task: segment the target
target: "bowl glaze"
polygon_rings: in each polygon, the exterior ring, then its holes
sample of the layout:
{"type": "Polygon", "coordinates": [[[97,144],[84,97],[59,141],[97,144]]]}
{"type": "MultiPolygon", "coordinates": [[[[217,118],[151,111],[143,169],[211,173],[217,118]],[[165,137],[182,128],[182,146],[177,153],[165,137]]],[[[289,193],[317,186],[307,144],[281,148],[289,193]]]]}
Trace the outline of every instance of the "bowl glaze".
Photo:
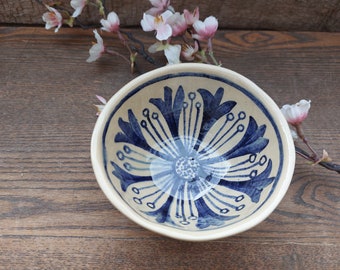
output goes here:
{"type": "Polygon", "coordinates": [[[289,187],[295,164],[295,151],[289,128],[277,105],[266,93],[244,76],[224,68],[202,64],[180,64],[163,67],[140,76],[128,83],[111,98],[100,115],[94,128],[91,145],[91,156],[93,167],[98,183],[107,197],[116,208],[133,221],[150,230],[172,238],[191,241],[200,241],[217,239],[233,235],[249,229],[261,222],[277,207],[289,187]]]}

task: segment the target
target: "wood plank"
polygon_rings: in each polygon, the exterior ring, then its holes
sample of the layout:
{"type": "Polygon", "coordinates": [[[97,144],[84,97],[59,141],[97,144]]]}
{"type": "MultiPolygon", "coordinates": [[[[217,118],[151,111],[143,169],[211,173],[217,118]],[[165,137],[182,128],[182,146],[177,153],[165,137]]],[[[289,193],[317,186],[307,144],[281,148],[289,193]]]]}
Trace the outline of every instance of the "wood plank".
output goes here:
{"type": "MultiPolygon", "coordinates": [[[[176,11],[182,12],[184,8],[192,10],[199,5],[202,19],[208,16],[212,15],[217,17],[221,28],[234,29],[258,29],[296,31],[340,31],[340,2],[337,0],[328,0],[324,1],[312,0],[307,1],[285,0],[269,1],[271,0],[245,1],[231,0],[227,1],[223,0],[202,0],[193,2],[188,0],[182,1],[173,0],[171,2],[176,11]]],[[[0,17],[0,23],[31,24],[42,24],[42,14],[47,10],[38,2],[50,3],[51,5],[54,1],[28,0],[20,0],[14,1],[4,0],[1,2],[0,17]]],[[[119,1],[108,0],[104,1],[107,12],[114,11],[120,16],[122,26],[135,26],[139,25],[143,12],[150,8],[150,4],[148,0],[139,1],[129,0],[119,1]]],[[[85,9],[79,19],[82,24],[96,24],[100,21],[97,10],[93,5],[85,9]]],[[[57,2],[62,4],[64,10],[68,10],[71,15],[73,12],[68,0],[61,0],[57,2]]]]}
{"type": "MultiPolygon", "coordinates": [[[[38,269],[45,268],[112,269],[225,269],[226,265],[230,268],[243,269],[339,269],[338,251],[340,247],[339,176],[318,166],[313,166],[298,158],[292,183],[283,201],[269,218],[251,230],[233,237],[206,243],[186,243],[165,238],[141,228],[126,218],[109,203],[99,188],[92,171],[89,148],[92,130],[96,120],[93,103],[97,103],[95,93],[109,98],[123,85],[139,74],[129,74],[129,67],[123,60],[106,55],[97,62],[90,64],[85,62],[93,36],[91,30],[63,29],[57,34],[36,27],[30,28],[0,27],[0,113],[1,117],[0,144],[0,269],[38,269]]],[[[250,78],[268,93],[280,106],[286,103],[293,103],[302,98],[312,99],[312,108],[304,126],[309,138],[319,153],[324,147],[335,161],[340,161],[339,83],[340,73],[340,34],[334,33],[252,31],[220,31],[216,37],[214,44],[216,57],[222,61],[223,65],[250,78]]],[[[147,35],[131,28],[135,36],[149,45],[154,42],[153,34],[147,35]]],[[[111,47],[122,53],[126,53],[118,42],[110,39],[111,47]]],[[[144,72],[153,68],[138,58],[140,70],[144,72]]]]}
{"type": "Polygon", "coordinates": [[[263,241],[255,243],[249,243],[246,239],[240,240],[217,241],[206,243],[192,243],[161,239],[142,240],[126,239],[118,240],[114,238],[99,237],[95,238],[87,237],[78,238],[64,237],[23,237],[19,238],[3,238],[2,265],[9,265],[14,269],[41,269],[46,267],[56,269],[182,269],[206,269],[223,270],[227,268],[232,269],[325,269],[334,270],[339,268],[338,246],[334,245],[315,244],[306,246],[293,243],[267,243],[263,241]]]}

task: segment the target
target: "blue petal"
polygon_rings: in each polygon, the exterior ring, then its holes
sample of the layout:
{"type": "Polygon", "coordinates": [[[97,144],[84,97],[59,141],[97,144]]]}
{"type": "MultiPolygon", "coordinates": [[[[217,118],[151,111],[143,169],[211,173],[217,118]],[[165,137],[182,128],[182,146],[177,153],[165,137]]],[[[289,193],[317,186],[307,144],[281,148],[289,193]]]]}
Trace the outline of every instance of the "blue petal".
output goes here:
{"type": "Polygon", "coordinates": [[[218,157],[207,159],[206,163],[212,164],[222,161],[220,160],[225,160],[249,154],[253,154],[261,152],[265,148],[269,142],[268,138],[263,138],[263,134],[265,133],[266,128],[265,124],[259,127],[253,117],[249,116],[249,123],[246,131],[244,135],[240,141],[230,150],[223,154],[218,157]]]}
{"type": "Polygon", "coordinates": [[[158,98],[152,98],[150,99],[150,103],[151,103],[157,107],[162,114],[167,123],[170,130],[174,138],[178,137],[178,130],[180,115],[182,111],[183,107],[184,99],[184,91],[182,87],[183,86],[179,86],[175,96],[174,101],[172,99],[172,89],[168,87],[164,87],[164,102],[162,99],[158,98]]]}
{"type": "Polygon", "coordinates": [[[160,223],[170,223],[174,225],[176,224],[172,221],[171,216],[169,213],[169,209],[173,201],[174,197],[170,196],[169,196],[165,203],[158,209],[154,211],[149,211],[145,212],[147,215],[155,217],[156,221],[160,223]]]}
{"type": "Polygon", "coordinates": [[[115,137],[115,142],[124,142],[129,143],[145,150],[157,156],[162,157],[166,159],[167,157],[166,158],[163,154],[156,150],[151,147],[150,146],[146,140],[141,130],[141,128],[139,124],[137,119],[131,109],[128,110],[128,115],[129,121],[127,122],[125,121],[121,118],[119,118],[118,122],[120,129],[121,127],[122,132],[118,132],[115,137]]]}
{"type": "Polygon", "coordinates": [[[199,229],[203,229],[208,227],[211,226],[219,226],[223,225],[224,221],[230,220],[235,218],[239,216],[238,215],[232,216],[222,216],[211,210],[205,202],[203,198],[203,196],[195,201],[195,204],[197,208],[198,212],[198,220],[196,225],[199,229]]]}
{"type": "Polygon", "coordinates": [[[249,123],[246,131],[243,137],[239,143],[232,148],[229,152],[224,155],[223,156],[228,159],[249,154],[253,154],[261,152],[267,145],[269,142],[269,140],[263,137],[264,134],[267,126],[263,125],[259,127],[258,126],[256,122],[252,116],[250,116],[249,119],[249,123]]]}
{"type": "Polygon", "coordinates": [[[115,138],[115,142],[125,142],[129,143],[134,144],[144,149],[148,150],[150,148],[149,147],[144,137],[137,119],[131,109],[128,110],[128,115],[129,121],[127,122],[125,121],[121,118],[119,118],[118,123],[122,131],[117,134],[115,138]]]}
{"type": "MultiPolygon", "coordinates": [[[[217,120],[224,116],[231,111],[236,104],[236,101],[227,101],[221,104],[220,103],[224,92],[224,88],[219,88],[213,96],[211,92],[205,89],[198,89],[204,103],[203,117],[200,132],[198,139],[198,142],[203,140],[206,135],[217,120]]],[[[199,143],[195,145],[194,149],[198,150],[199,143]]]]}
{"type": "Polygon", "coordinates": [[[115,169],[111,172],[120,180],[121,187],[124,192],[127,190],[128,186],[129,186],[138,182],[141,182],[152,181],[152,177],[150,176],[139,176],[133,175],[120,168],[117,164],[112,161],[111,162],[111,163],[114,168],[115,169]]]}
{"type": "Polygon", "coordinates": [[[252,202],[256,202],[255,203],[259,202],[260,196],[264,188],[271,184],[274,181],[275,177],[269,177],[270,174],[272,169],[272,162],[270,159],[265,170],[260,174],[249,180],[238,182],[223,180],[220,181],[219,185],[235,190],[239,191],[246,194],[251,198],[252,202]]]}

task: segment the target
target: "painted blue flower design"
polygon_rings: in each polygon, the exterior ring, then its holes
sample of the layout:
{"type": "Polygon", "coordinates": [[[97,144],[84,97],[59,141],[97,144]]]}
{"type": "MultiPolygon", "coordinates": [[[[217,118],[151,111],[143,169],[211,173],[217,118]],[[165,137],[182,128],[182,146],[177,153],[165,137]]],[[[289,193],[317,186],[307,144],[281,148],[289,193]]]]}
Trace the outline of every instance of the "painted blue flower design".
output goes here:
{"type": "Polygon", "coordinates": [[[111,160],[112,174],[119,179],[122,191],[133,194],[133,203],[140,206],[141,211],[150,218],[160,223],[175,225],[190,229],[206,229],[211,226],[221,226],[239,216],[239,212],[245,209],[248,201],[254,204],[258,203],[264,189],[275,180],[271,175],[272,167],[271,159],[261,153],[266,147],[269,141],[264,136],[266,129],[266,125],[258,125],[254,118],[243,111],[237,110],[237,102],[231,100],[222,102],[224,93],[224,88],[218,88],[213,95],[208,89],[199,89],[193,92],[186,93],[180,85],[175,91],[169,87],[164,87],[164,98],[153,98],[149,100],[150,106],[139,112],[135,112],[129,109],[127,119],[119,118],[119,126],[121,130],[116,133],[114,142],[121,147],[116,153],[116,161],[111,160]]]}

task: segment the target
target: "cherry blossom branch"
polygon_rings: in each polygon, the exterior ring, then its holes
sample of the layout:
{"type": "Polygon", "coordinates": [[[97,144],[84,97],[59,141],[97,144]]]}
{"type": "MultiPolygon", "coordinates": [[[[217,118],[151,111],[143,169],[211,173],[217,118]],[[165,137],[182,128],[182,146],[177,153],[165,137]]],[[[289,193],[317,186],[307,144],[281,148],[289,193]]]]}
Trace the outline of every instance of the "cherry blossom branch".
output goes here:
{"type": "Polygon", "coordinates": [[[129,64],[130,64],[130,59],[129,59],[125,56],[113,50],[106,48],[105,49],[105,53],[107,53],[113,56],[117,56],[121,58],[129,64]]]}
{"type": "Polygon", "coordinates": [[[311,146],[306,138],[302,129],[302,125],[300,124],[296,125],[295,124],[295,128],[298,136],[302,141],[308,148],[312,153],[312,157],[315,159],[317,157],[317,153],[316,152],[311,146]]]}
{"type": "Polygon", "coordinates": [[[329,170],[334,171],[340,174],[340,165],[329,161],[319,161],[319,162],[312,156],[307,152],[301,148],[297,146],[295,146],[296,153],[300,156],[312,162],[314,163],[312,164],[317,164],[329,170]]]}
{"type": "MultiPolygon", "coordinates": [[[[150,47],[147,52],[143,43],[134,37],[132,34],[120,29],[120,24],[118,15],[112,11],[106,15],[105,8],[105,4],[103,0],[70,0],[70,6],[74,9],[73,13],[63,6],[63,3],[53,2],[49,6],[41,0],[35,0],[40,4],[45,5],[48,11],[43,14],[43,19],[46,24],[46,29],[54,28],[57,33],[63,24],[73,27],[74,22],[84,29],[91,28],[81,23],[79,17],[86,6],[95,6],[102,19],[100,20],[101,30],[117,34],[119,39],[128,51],[131,70],[133,72],[137,55],[139,55],[148,62],[158,67],[161,66],[149,53],[154,53],[162,51],[169,64],[175,64],[183,61],[189,61],[210,63],[206,55],[207,54],[214,65],[222,65],[215,58],[212,47],[212,40],[218,28],[218,20],[213,16],[207,17],[203,22],[199,18],[199,11],[198,7],[192,12],[184,9],[182,13],[176,11],[170,4],[170,0],[148,0],[153,6],[145,12],[141,21],[142,28],[145,32],[154,31],[156,35],[157,42],[150,47]],[[178,37],[182,37],[184,44],[178,44],[178,37]],[[204,42],[207,46],[203,48],[200,42],[204,42]],[[185,38],[188,33],[190,38],[185,38]]],[[[87,60],[89,63],[95,61],[105,53],[113,55],[118,55],[118,53],[107,50],[103,40],[99,33],[94,31],[97,42],[89,50],[90,56],[87,60]]]]}
{"type": "Polygon", "coordinates": [[[131,32],[120,30],[120,33],[124,34],[129,40],[139,45],[139,48],[131,44],[129,44],[130,48],[135,52],[136,52],[140,55],[148,62],[160,68],[161,64],[157,63],[155,59],[153,58],[146,52],[144,43],[136,38],[135,38],[131,32]]]}
{"type": "Polygon", "coordinates": [[[306,137],[302,128],[302,124],[303,120],[307,117],[310,106],[311,101],[303,100],[299,100],[301,101],[297,103],[292,105],[285,105],[280,109],[289,124],[296,130],[296,134],[292,133],[294,140],[300,139],[306,146],[309,151],[312,153],[310,154],[301,148],[295,145],[295,149],[297,154],[311,162],[314,165],[318,164],[330,170],[340,173],[340,165],[331,162],[331,158],[329,157],[327,152],[324,149],[323,152],[322,157],[320,157],[310,144],[306,137]]]}

